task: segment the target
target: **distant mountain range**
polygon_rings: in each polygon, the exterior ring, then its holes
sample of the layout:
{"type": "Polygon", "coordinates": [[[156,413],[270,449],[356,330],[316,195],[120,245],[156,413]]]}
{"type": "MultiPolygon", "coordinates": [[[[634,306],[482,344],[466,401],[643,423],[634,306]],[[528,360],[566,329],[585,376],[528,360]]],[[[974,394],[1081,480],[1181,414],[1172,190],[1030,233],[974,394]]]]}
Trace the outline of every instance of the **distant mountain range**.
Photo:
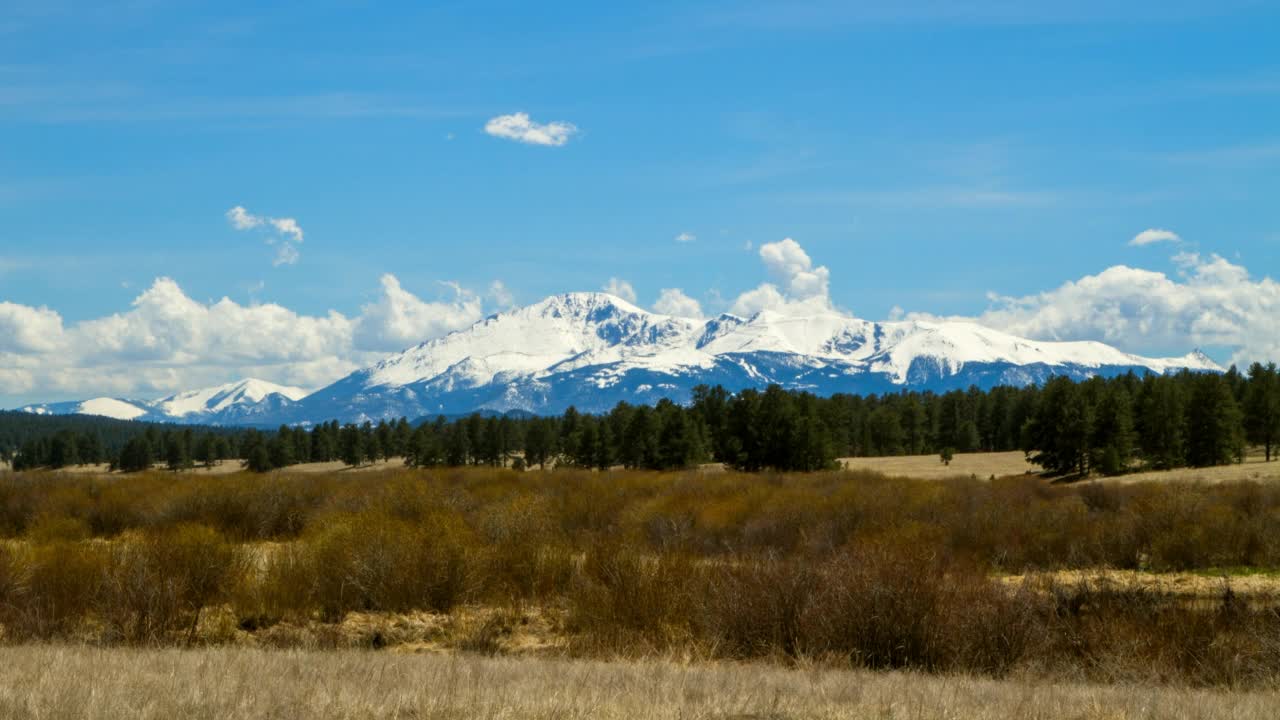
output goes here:
{"type": "Polygon", "coordinates": [[[904,389],[941,391],[1039,383],[1055,375],[1083,378],[1129,372],[1219,371],[1223,369],[1198,350],[1180,358],[1159,359],[1136,356],[1098,342],[1047,342],[1024,339],[968,322],[873,322],[852,318],[829,309],[762,311],[748,318],[725,314],[705,321],[654,314],[606,293],[568,293],[483,319],[473,326],[400,352],[313,393],[252,379],[148,402],[109,398],[26,406],[21,410],[38,413],[88,413],[120,418],[213,424],[276,425],[461,414],[474,411],[560,413],[571,405],[588,412],[605,411],[621,401],[650,404],[664,397],[683,402],[697,384],[722,385],[733,391],[776,384],[819,394],[895,392],[904,389]]]}
{"type": "Polygon", "coordinates": [[[101,397],[88,400],[28,405],[18,410],[35,414],[50,415],[80,414],[104,416],[119,419],[221,425],[256,425],[269,423],[265,418],[281,411],[288,405],[305,397],[309,393],[301,388],[284,386],[251,378],[220,386],[180,393],[156,400],[146,401],[101,397]]]}

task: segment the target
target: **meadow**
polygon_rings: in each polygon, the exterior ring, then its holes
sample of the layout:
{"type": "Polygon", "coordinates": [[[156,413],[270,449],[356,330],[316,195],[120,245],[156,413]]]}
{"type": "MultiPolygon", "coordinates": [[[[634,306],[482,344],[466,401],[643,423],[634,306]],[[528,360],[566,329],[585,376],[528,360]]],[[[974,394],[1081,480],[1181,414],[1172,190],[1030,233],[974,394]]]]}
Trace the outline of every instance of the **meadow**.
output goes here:
{"type": "Polygon", "coordinates": [[[549,473],[466,467],[447,470],[380,469],[360,472],[203,475],[159,472],[125,475],[58,473],[6,474],[0,482],[0,641],[16,654],[36,643],[138,648],[185,647],[327,651],[359,650],[640,661],[677,657],[689,662],[886,671],[1091,683],[1266,689],[1280,679],[1280,594],[1272,574],[1280,565],[1280,485],[1252,481],[1053,484],[1037,477],[909,479],[860,470],[801,474],[557,470],[549,473]]]}
{"type": "Polygon", "coordinates": [[[1275,689],[1230,692],[1146,685],[1099,685],[1060,679],[1045,681],[842,670],[808,666],[787,668],[759,663],[692,663],[676,658],[606,661],[467,655],[410,655],[356,651],[275,651],[235,648],[162,649],[28,646],[0,649],[0,716],[95,720],[193,718],[384,718],[453,720],[457,718],[683,720],[830,718],[893,720],[963,718],[967,720],[1026,719],[1124,720],[1261,720],[1273,717],[1280,695],[1275,689]]]}

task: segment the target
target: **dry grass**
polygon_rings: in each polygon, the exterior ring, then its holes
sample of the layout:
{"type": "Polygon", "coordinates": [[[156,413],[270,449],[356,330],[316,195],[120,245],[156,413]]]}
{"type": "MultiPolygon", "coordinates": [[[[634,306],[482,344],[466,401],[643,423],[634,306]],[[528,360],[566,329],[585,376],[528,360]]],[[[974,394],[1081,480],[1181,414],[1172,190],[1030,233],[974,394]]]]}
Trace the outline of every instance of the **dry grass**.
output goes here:
{"type": "MultiPolygon", "coordinates": [[[[1042,469],[1027,462],[1022,451],[956,454],[950,465],[944,465],[936,455],[841,458],[840,463],[847,469],[880,472],[890,476],[926,479],[942,479],[960,476],[975,476],[981,479],[1039,473],[1042,469]]],[[[1254,448],[1241,464],[1203,468],[1179,468],[1175,470],[1142,472],[1104,479],[1109,482],[1196,481],[1215,483],[1253,480],[1263,482],[1280,481],[1280,461],[1266,462],[1261,451],[1254,448]]]]}
{"type": "Polygon", "coordinates": [[[1280,461],[1265,462],[1264,456],[1259,452],[1253,452],[1246,457],[1244,463],[1206,468],[1179,468],[1175,470],[1143,472],[1120,476],[1111,480],[1123,482],[1166,481],[1190,481],[1214,483],[1245,481],[1270,482],[1280,481],[1280,461]]]}
{"type": "Polygon", "coordinates": [[[1280,597],[1280,573],[1198,573],[1178,572],[1158,573],[1098,568],[1067,570],[1039,573],[999,575],[998,579],[1012,587],[1018,586],[1027,580],[1050,581],[1062,586],[1073,586],[1086,583],[1166,593],[1183,598],[1205,600],[1219,600],[1228,589],[1237,595],[1269,598],[1280,597]]]}
{"type": "Polygon", "coordinates": [[[1040,468],[1027,462],[1024,453],[1016,451],[989,453],[957,453],[949,465],[943,464],[937,454],[912,456],[864,457],[842,458],[839,462],[847,469],[880,472],[887,475],[928,479],[938,479],[972,475],[985,479],[993,475],[999,477],[1039,472],[1040,468]]]}
{"type": "Polygon", "coordinates": [[[582,662],[527,658],[489,658],[477,656],[397,655],[351,651],[315,652],[228,649],[170,650],[106,649],[72,646],[0,647],[0,717],[119,719],[123,718],[549,718],[708,719],[753,718],[1079,718],[1261,719],[1273,717],[1280,695],[1276,690],[1232,693],[1139,686],[1113,686],[985,680],[959,676],[931,677],[907,673],[876,673],[730,664],[687,665],[678,661],[582,662]]]}

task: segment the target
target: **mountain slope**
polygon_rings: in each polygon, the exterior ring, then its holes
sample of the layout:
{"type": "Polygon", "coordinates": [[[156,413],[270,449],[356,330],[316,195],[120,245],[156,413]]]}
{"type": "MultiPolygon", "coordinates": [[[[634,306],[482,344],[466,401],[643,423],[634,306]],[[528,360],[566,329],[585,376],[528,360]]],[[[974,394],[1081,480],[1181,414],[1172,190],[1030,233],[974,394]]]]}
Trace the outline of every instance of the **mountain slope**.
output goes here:
{"type": "Polygon", "coordinates": [[[1160,373],[1175,369],[1222,370],[1202,353],[1167,359],[1142,358],[1096,342],[1045,342],[1023,339],[971,323],[906,321],[877,323],[848,317],[826,307],[792,308],[787,312],[763,311],[747,319],[727,314],[703,322],[648,312],[605,293],[570,293],[487,318],[470,328],[416,346],[347,377],[287,407],[280,419],[292,422],[314,422],[330,417],[353,421],[469,412],[473,410],[559,412],[571,405],[587,411],[604,411],[619,402],[648,403],[664,397],[684,401],[696,384],[721,384],[732,390],[776,384],[821,393],[883,393],[907,388],[934,390],[1041,382],[1054,374],[1082,378],[1135,371],[1160,373]]]}
{"type": "Polygon", "coordinates": [[[131,400],[105,397],[88,400],[23,406],[20,411],[36,414],[53,415],[79,414],[104,416],[118,419],[227,425],[254,423],[258,420],[281,413],[289,404],[306,396],[306,391],[299,388],[279,385],[256,379],[250,378],[210,388],[189,391],[150,401],[131,400]]]}

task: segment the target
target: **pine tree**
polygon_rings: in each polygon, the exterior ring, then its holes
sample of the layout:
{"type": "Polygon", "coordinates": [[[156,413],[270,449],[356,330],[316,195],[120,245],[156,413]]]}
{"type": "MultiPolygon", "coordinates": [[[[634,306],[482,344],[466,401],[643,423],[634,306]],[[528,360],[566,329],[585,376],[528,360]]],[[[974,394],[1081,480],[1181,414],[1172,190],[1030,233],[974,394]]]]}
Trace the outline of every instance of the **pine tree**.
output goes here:
{"type": "Polygon", "coordinates": [[[1274,362],[1264,366],[1255,362],[1249,369],[1244,414],[1246,437],[1248,441],[1264,447],[1265,461],[1270,462],[1273,456],[1273,450],[1280,441],[1280,375],[1274,362]]]}
{"type": "Polygon", "coordinates": [[[1186,423],[1188,431],[1187,458],[1189,465],[1199,467],[1225,464],[1242,461],[1244,449],[1243,422],[1232,387],[1226,379],[1213,373],[1202,373],[1193,376],[1191,401],[1187,405],[1186,423]]]}
{"type": "MultiPolygon", "coordinates": [[[[252,472],[259,473],[265,473],[271,471],[274,467],[268,445],[269,443],[256,443],[252,448],[245,460],[245,467],[252,472]]],[[[276,444],[277,439],[270,444],[276,444]]]]}
{"type": "Polygon", "coordinates": [[[1138,427],[1141,450],[1148,464],[1155,469],[1169,469],[1183,466],[1186,461],[1186,450],[1184,410],[1185,404],[1183,386],[1188,376],[1148,376],[1143,383],[1138,427]]]}
{"type": "Polygon", "coordinates": [[[1087,473],[1093,421],[1093,412],[1084,389],[1065,377],[1054,377],[1046,383],[1035,415],[1029,425],[1023,440],[1024,450],[1028,452],[1030,461],[1056,474],[1076,473],[1082,475],[1087,473]]]}
{"type": "Polygon", "coordinates": [[[137,472],[150,469],[153,461],[152,448],[146,434],[132,438],[126,442],[120,454],[119,459],[116,464],[119,469],[124,472],[137,472]]]}
{"type": "Polygon", "coordinates": [[[365,435],[360,428],[351,423],[342,427],[339,434],[339,441],[338,454],[339,458],[345,465],[355,467],[362,465],[366,459],[365,435]]]}
{"type": "Polygon", "coordinates": [[[1105,388],[1096,410],[1091,446],[1091,463],[1097,471],[1110,475],[1116,475],[1126,471],[1132,458],[1134,447],[1133,410],[1131,398],[1122,383],[1113,383],[1105,388]]]}

